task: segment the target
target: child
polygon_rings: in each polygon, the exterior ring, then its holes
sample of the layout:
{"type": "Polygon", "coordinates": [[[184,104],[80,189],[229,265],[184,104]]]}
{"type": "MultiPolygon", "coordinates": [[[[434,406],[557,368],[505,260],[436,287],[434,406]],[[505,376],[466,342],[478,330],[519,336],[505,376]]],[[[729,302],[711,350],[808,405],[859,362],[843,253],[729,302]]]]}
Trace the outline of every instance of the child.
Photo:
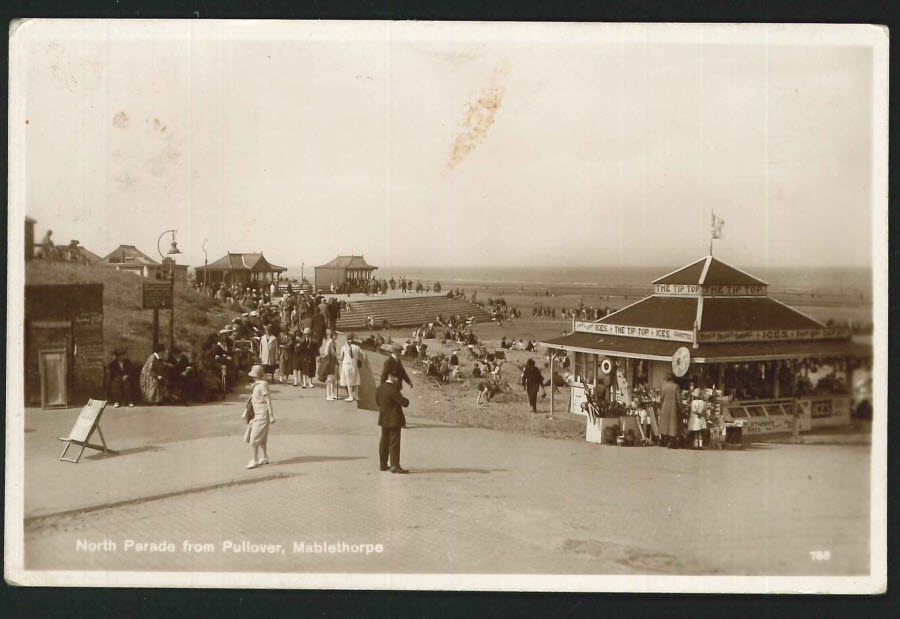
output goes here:
{"type": "Polygon", "coordinates": [[[688,427],[693,442],[692,449],[703,449],[703,433],[706,429],[706,420],[708,412],[708,405],[704,393],[698,388],[693,390],[688,427]]]}

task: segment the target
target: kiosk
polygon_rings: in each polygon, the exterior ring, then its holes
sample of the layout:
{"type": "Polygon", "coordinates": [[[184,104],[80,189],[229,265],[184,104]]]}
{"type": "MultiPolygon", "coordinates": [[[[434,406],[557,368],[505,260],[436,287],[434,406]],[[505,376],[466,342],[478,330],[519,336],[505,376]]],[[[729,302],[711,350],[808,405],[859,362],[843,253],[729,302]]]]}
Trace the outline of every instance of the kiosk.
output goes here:
{"type": "Polygon", "coordinates": [[[574,321],[569,335],[543,342],[553,356],[561,353],[573,356],[573,370],[577,377],[570,405],[571,413],[582,414],[583,388],[578,386],[582,378],[608,397],[631,406],[651,406],[667,372],[673,372],[686,389],[690,384],[721,396],[716,401],[725,423],[740,425],[744,436],[791,432],[849,423],[851,407],[850,389],[854,371],[871,365],[872,345],[854,342],[849,329],[829,327],[769,296],[767,283],[710,255],[653,281],[654,294],[595,321],[574,321]]]}

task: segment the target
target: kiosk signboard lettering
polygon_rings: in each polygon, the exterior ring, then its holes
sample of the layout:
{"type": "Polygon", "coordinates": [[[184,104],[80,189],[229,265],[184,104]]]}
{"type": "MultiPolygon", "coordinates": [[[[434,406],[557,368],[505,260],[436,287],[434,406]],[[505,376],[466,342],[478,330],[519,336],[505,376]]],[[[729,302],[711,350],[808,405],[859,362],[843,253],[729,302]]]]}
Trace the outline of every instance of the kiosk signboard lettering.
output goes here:
{"type": "Polygon", "coordinates": [[[693,333],[688,331],[664,328],[641,327],[594,322],[587,322],[575,321],[575,331],[580,332],[629,337],[685,342],[693,342],[693,333]]]}

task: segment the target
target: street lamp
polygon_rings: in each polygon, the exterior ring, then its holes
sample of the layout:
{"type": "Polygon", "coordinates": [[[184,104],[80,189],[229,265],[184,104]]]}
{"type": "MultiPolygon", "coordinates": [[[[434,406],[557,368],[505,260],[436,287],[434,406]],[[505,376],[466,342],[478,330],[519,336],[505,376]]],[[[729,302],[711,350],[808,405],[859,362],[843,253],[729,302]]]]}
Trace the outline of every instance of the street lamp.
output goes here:
{"type": "Polygon", "coordinates": [[[182,253],[178,248],[175,239],[177,229],[171,229],[163,232],[158,239],[157,249],[162,259],[164,266],[168,261],[170,268],[171,300],[170,307],[169,341],[170,345],[170,352],[174,349],[175,345],[174,328],[174,307],[175,269],[175,259],[171,257],[182,253]],[[160,244],[163,238],[166,234],[171,234],[172,237],[170,249],[166,252],[169,257],[163,255],[160,248],[160,244]]]}
{"type": "Polygon", "coordinates": [[[208,262],[208,256],[206,248],[207,239],[205,237],[201,248],[204,253],[204,290],[207,294],[209,293],[208,262]]]}

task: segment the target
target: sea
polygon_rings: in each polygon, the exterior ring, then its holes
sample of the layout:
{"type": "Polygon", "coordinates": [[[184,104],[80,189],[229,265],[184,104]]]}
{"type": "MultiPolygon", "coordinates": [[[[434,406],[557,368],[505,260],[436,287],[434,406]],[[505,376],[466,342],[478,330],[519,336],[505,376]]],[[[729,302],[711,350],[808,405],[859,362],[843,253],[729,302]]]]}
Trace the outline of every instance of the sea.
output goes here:
{"type": "MultiPolygon", "coordinates": [[[[646,292],[652,288],[652,281],[674,271],[670,267],[427,267],[408,266],[376,271],[376,277],[388,279],[401,277],[431,285],[439,281],[444,289],[473,287],[512,291],[519,290],[564,293],[621,291],[646,292]]],[[[872,293],[872,268],[844,267],[767,267],[742,269],[768,283],[770,293],[805,295],[812,294],[834,296],[870,301],[872,293]]],[[[288,276],[300,279],[300,269],[289,267],[288,276]]],[[[312,269],[304,269],[304,275],[313,280],[312,269]]]]}

